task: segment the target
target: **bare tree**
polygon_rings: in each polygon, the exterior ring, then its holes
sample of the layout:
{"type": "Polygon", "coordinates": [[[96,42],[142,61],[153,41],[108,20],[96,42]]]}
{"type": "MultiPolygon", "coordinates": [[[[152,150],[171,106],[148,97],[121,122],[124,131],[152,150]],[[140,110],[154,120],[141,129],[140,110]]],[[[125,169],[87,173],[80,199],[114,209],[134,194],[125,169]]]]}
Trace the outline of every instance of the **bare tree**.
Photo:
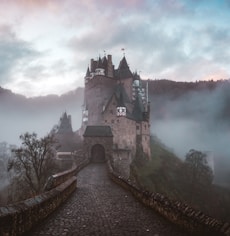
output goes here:
{"type": "MultiPolygon", "coordinates": [[[[36,133],[29,134],[28,132],[20,136],[21,141],[22,139],[22,143],[21,147],[11,151],[14,153],[14,158],[8,162],[8,172],[12,169],[15,171],[17,179],[21,182],[18,183],[21,185],[26,185],[30,191],[30,195],[34,195],[41,192],[48,176],[51,174],[51,170],[53,169],[54,165],[53,156],[54,158],[54,149],[55,141],[53,135],[48,135],[44,137],[39,139],[36,133]]],[[[16,180],[14,178],[13,182],[16,180]]]]}

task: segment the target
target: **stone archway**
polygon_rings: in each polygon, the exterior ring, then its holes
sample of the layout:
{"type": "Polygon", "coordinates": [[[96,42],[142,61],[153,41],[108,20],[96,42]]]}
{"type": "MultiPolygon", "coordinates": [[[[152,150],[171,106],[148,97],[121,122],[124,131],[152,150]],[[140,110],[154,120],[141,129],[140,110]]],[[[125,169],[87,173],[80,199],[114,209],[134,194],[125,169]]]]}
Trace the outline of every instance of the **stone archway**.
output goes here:
{"type": "Polygon", "coordinates": [[[107,161],[112,155],[113,151],[112,146],[113,148],[113,136],[112,131],[110,126],[87,126],[84,135],[83,134],[84,140],[84,149],[85,157],[89,160],[99,162],[103,161],[107,161]]]}
{"type": "Polygon", "coordinates": [[[106,160],[105,153],[105,149],[102,145],[98,144],[96,144],[92,146],[91,151],[91,158],[92,162],[105,162],[106,160]]]}

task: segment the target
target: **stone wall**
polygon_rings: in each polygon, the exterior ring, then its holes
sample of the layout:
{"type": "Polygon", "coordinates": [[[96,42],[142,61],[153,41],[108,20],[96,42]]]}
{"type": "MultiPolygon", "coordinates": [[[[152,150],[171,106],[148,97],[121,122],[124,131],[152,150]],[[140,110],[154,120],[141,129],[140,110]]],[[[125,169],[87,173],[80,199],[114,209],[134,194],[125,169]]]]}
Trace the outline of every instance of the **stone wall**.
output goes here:
{"type": "Polygon", "coordinates": [[[85,85],[85,105],[87,108],[89,113],[88,116],[88,121],[87,125],[100,125],[102,122],[102,115],[103,107],[107,104],[108,100],[111,96],[111,94],[113,94],[114,87],[116,84],[116,80],[114,79],[103,76],[100,76],[96,75],[86,84],[85,85]]]}
{"type": "Polygon", "coordinates": [[[63,183],[72,177],[76,175],[79,171],[80,170],[84,167],[90,162],[88,161],[90,160],[86,159],[81,163],[76,166],[75,164],[71,169],[70,169],[53,175],[49,177],[49,178],[46,184],[45,185],[44,191],[48,191],[54,188],[63,183]]]}
{"type": "Polygon", "coordinates": [[[109,174],[112,180],[120,185],[129,191],[140,201],[145,205],[153,209],[162,215],[170,221],[175,224],[190,232],[194,235],[211,235],[215,236],[220,235],[230,236],[230,223],[220,221],[204,214],[203,212],[195,210],[186,204],[179,201],[174,201],[169,199],[161,194],[157,193],[152,193],[139,189],[135,186],[128,180],[124,179],[124,178],[115,174],[109,165],[109,174]]]}
{"type": "Polygon", "coordinates": [[[62,184],[51,190],[35,197],[15,204],[11,204],[0,208],[0,236],[15,236],[20,235],[29,230],[34,226],[40,221],[45,218],[51,213],[62,203],[63,203],[76,188],[76,177],[73,177],[68,180],[62,184]]]}
{"type": "Polygon", "coordinates": [[[113,150],[113,154],[111,159],[110,157],[110,162],[112,163],[113,167],[117,174],[124,176],[125,178],[129,178],[130,174],[130,167],[132,160],[131,150],[125,149],[115,149],[117,150],[113,150]]]}
{"type": "Polygon", "coordinates": [[[132,151],[132,155],[135,155],[136,151],[136,122],[126,117],[117,117],[116,112],[116,105],[114,102],[114,105],[111,105],[111,109],[107,110],[104,114],[104,125],[109,125],[111,128],[114,136],[113,140],[114,146],[118,148],[119,149],[123,149],[128,148],[132,151]]]}
{"type": "Polygon", "coordinates": [[[77,182],[76,175],[78,171],[88,164],[88,159],[74,167],[69,170],[59,173],[50,177],[47,183],[45,188],[46,192],[29,199],[13,204],[7,205],[3,207],[0,207],[0,236],[16,236],[21,235],[27,231],[28,231],[40,221],[45,218],[56,209],[64,202],[77,187],[77,182]]]}
{"type": "Polygon", "coordinates": [[[143,148],[143,152],[146,154],[149,159],[150,159],[151,155],[150,146],[150,126],[149,122],[145,121],[142,121],[141,124],[141,129],[142,133],[141,138],[141,143],[143,148]]]}

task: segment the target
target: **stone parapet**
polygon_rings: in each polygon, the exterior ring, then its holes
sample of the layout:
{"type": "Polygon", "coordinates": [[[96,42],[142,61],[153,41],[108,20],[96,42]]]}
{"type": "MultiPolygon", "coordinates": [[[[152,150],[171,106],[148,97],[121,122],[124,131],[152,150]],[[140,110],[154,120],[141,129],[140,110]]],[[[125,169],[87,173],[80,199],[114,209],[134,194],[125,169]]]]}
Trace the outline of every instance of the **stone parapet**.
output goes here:
{"type": "Polygon", "coordinates": [[[64,183],[49,191],[32,198],[13,204],[8,205],[0,208],[0,236],[14,236],[21,235],[32,228],[34,226],[40,221],[45,218],[51,213],[62,203],[63,203],[76,188],[76,177],[75,176],[64,182],[64,183]]]}
{"type": "Polygon", "coordinates": [[[0,207],[0,236],[16,236],[21,235],[33,227],[40,221],[44,219],[56,209],[66,200],[77,187],[77,179],[75,175],[90,162],[86,160],[71,168],[72,169],[51,176],[48,181],[45,187],[45,192],[32,198],[13,204],[7,205],[3,207],[0,207]]]}
{"type": "Polygon", "coordinates": [[[89,161],[88,159],[84,159],[86,160],[77,165],[75,165],[70,169],[53,175],[49,177],[46,184],[45,183],[44,191],[48,191],[54,188],[63,183],[69,179],[74,176],[83,168],[89,163],[89,161]]]}
{"type": "Polygon", "coordinates": [[[114,173],[110,165],[109,167],[109,174],[112,180],[129,191],[140,201],[145,205],[153,209],[159,213],[173,223],[192,233],[196,235],[211,235],[215,236],[220,235],[230,236],[230,223],[220,221],[204,214],[203,212],[195,210],[188,205],[179,201],[170,200],[170,199],[159,193],[153,193],[146,191],[142,190],[135,186],[128,180],[114,173]]]}

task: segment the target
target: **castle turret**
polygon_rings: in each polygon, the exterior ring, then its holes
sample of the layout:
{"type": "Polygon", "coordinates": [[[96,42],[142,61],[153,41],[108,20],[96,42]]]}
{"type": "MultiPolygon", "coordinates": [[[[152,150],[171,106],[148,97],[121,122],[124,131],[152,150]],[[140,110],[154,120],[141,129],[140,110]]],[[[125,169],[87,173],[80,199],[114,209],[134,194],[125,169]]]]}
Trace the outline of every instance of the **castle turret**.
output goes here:
{"type": "Polygon", "coordinates": [[[101,59],[100,56],[97,62],[97,65],[95,71],[95,75],[105,75],[105,69],[103,68],[103,64],[101,59]]]}
{"type": "Polygon", "coordinates": [[[57,133],[71,133],[73,132],[72,127],[71,118],[70,114],[68,117],[66,112],[65,111],[60,119],[57,133]]]}
{"type": "Polygon", "coordinates": [[[56,128],[52,130],[56,140],[57,140],[60,146],[58,147],[58,151],[60,152],[73,151],[75,147],[75,137],[72,128],[71,116],[64,112],[61,117],[59,121],[59,124],[54,127],[56,128]]]}
{"type": "Polygon", "coordinates": [[[90,78],[90,71],[88,66],[85,77],[85,84],[88,83],[88,82],[90,78]]]}
{"type": "Polygon", "coordinates": [[[114,76],[114,68],[112,62],[112,55],[108,55],[107,68],[107,76],[113,78],[114,76]]]}
{"type": "Polygon", "coordinates": [[[130,100],[132,100],[132,91],[133,75],[129,68],[128,64],[126,60],[125,55],[120,62],[118,69],[116,71],[116,75],[117,79],[121,81],[125,88],[126,92],[127,93],[130,100]]]}
{"type": "Polygon", "coordinates": [[[100,56],[97,62],[97,68],[98,68],[102,69],[103,68],[103,64],[100,56]]]}
{"type": "Polygon", "coordinates": [[[117,70],[117,74],[118,78],[122,80],[122,79],[126,79],[134,77],[133,76],[130,70],[127,62],[125,56],[124,56],[120,62],[119,66],[117,70]]]}
{"type": "Polygon", "coordinates": [[[90,70],[91,73],[94,73],[96,69],[97,65],[97,61],[96,61],[93,59],[91,59],[90,70]]]}
{"type": "Polygon", "coordinates": [[[90,71],[88,66],[87,71],[85,77],[90,77],[90,71]]]}

